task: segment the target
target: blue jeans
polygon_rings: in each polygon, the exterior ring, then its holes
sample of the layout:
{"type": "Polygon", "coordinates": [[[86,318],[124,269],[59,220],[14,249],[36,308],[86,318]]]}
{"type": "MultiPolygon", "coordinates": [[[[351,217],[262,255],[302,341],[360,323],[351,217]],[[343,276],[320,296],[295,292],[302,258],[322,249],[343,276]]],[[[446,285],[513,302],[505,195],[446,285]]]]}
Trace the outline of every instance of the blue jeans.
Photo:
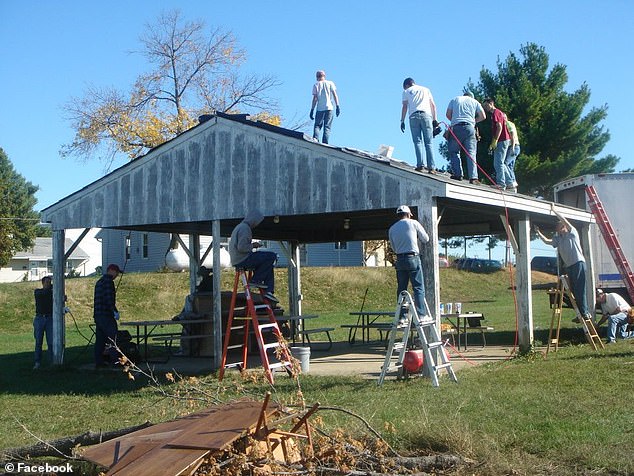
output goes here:
{"type": "Polygon", "coordinates": [[[498,141],[497,145],[494,151],[494,167],[496,174],[496,183],[501,186],[506,186],[511,187],[513,183],[510,176],[505,160],[511,142],[509,139],[504,141],[498,141]]]}
{"type": "Polygon", "coordinates": [[[36,315],[33,322],[35,343],[35,351],[34,362],[38,364],[41,363],[44,334],[46,335],[46,339],[49,358],[52,362],[51,353],[52,355],[52,344],[53,322],[52,316],[46,317],[42,315],[36,315]]]}
{"type": "Polygon", "coordinates": [[[428,114],[422,111],[416,111],[410,115],[409,119],[410,129],[414,146],[417,162],[417,168],[423,168],[423,143],[424,145],[427,167],[429,169],[435,169],[432,145],[433,132],[432,117],[428,114]]]}
{"type": "Polygon", "coordinates": [[[450,133],[448,144],[448,157],[450,161],[451,171],[454,176],[462,177],[463,173],[460,156],[461,144],[467,152],[467,170],[469,179],[478,179],[478,173],[476,163],[477,143],[474,126],[468,123],[464,124],[457,124],[451,127],[454,135],[455,133],[456,138],[450,133]]]}
{"type": "Polygon", "coordinates": [[[617,314],[611,315],[608,319],[607,341],[615,341],[618,333],[618,337],[622,339],[630,338],[630,332],[627,331],[628,325],[628,320],[626,312],[622,312],[617,314]]]}
{"type": "MultiPolygon", "coordinates": [[[[95,364],[98,365],[104,364],[104,351],[106,347],[106,344],[113,344],[116,340],[118,327],[114,317],[105,316],[95,316],[94,319],[96,325],[94,354],[95,364]]],[[[114,347],[110,347],[108,353],[110,362],[113,363],[117,361],[119,357],[119,354],[114,347]]]]}
{"type": "Polygon", "coordinates": [[[277,254],[269,251],[257,251],[249,253],[251,254],[243,261],[235,265],[236,268],[246,268],[255,269],[250,283],[265,284],[267,287],[267,291],[273,294],[274,292],[274,264],[277,259],[277,254]]]}
{"type": "Polygon", "coordinates": [[[401,292],[407,290],[409,281],[412,285],[414,303],[419,317],[425,316],[426,308],[424,304],[425,291],[423,277],[422,267],[419,255],[410,256],[404,255],[397,255],[396,267],[397,285],[397,299],[401,292]]]}
{"type": "Polygon", "coordinates": [[[322,143],[328,144],[332,121],[333,121],[333,110],[327,110],[321,111],[317,110],[315,116],[314,129],[313,138],[319,140],[319,134],[323,125],[324,130],[323,132],[322,143]]]}
{"type": "Polygon", "coordinates": [[[580,314],[583,316],[589,315],[587,303],[586,290],[586,264],[584,261],[580,261],[568,267],[567,268],[567,273],[570,280],[571,288],[572,293],[576,301],[580,314]]]}
{"type": "Polygon", "coordinates": [[[517,183],[514,169],[515,167],[515,163],[520,153],[520,145],[516,145],[513,147],[509,147],[506,154],[505,161],[504,161],[507,167],[511,180],[513,184],[517,183]]]}

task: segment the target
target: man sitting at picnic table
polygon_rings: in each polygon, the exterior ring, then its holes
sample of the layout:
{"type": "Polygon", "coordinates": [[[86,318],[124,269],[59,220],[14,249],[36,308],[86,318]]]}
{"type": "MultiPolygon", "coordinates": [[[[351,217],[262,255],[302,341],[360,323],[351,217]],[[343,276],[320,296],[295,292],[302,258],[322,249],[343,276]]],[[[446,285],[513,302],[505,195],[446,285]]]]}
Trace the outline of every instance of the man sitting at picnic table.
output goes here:
{"type": "Polygon", "coordinates": [[[424,302],[425,291],[422,267],[419,254],[419,242],[424,243],[429,242],[429,236],[419,221],[413,220],[410,208],[406,205],[401,205],[396,210],[398,221],[391,226],[388,233],[392,248],[396,254],[397,298],[403,290],[407,290],[408,285],[411,281],[413,292],[413,297],[417,312],[419,316],[424,316],[426,312],[424,302]]]}

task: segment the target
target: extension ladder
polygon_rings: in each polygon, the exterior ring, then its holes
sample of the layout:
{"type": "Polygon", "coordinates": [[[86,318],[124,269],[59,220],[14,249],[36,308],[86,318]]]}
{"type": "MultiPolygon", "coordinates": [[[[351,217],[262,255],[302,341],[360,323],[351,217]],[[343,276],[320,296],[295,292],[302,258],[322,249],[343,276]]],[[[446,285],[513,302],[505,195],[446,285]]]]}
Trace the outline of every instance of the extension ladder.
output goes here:
{"type": "Polygon", "coordinates": [[[397,371],[403,373],[403,363],[413,325],[419,339],[423,352],[423,369],[431,376],[433,387],[439,387],[438,370],[445,369],[454,382],[458,382],[446,350],[441,340],[435,323],[430,314],[426,301],[424,301],[426,314],[421,318],[418,314],[411,296],[408,291],[402,291],[399,296],[389,336],[389,341],[385,358],[377,385],[381,386],[387,373],[397,371]],[[441,363],[437,365],[431,351],[433,349],[437,349],[439,358],[441,363]],[[402,333],[401,339],[397,342],[397,333],[402,333]]]}
{"type": "Polygon", "coordinates": [[[611,254],[617,268],[627,288],[631,301],[634,302],[634,275],[623,251],[618,238],[611,224],[595,189],[593,185],[587,185],[585,189],[588,197],[588,204],[596,220],[607,247],[611,254]]]}
{"type": "Polygon", "coordinates": [[[558,277],[558,282],[555,297],[555,305],[551,319],[547,349],[546,351],[547,355],[552,345],[555,352],[558,350],[564,295],[567,295],[579,321],[582,325],[586,339],[596,351],[599,347],[603,349],[604,345],[599,336],[591,317],[587,315],[581,315],[578,308],[575,298],[570,289],[569,279],[567,275],[562,275],[558,277]]]}
{"type": "Polygon", "coordinates": [[[252,326],[259,350],[262,363],[267,378],[272,385],[274,380],[272,371],[279,368],[284,368],[290,375],[292,366],[288,346],[283,338],[269,302],[264,296],[266,289],[257,286],[262,297],[262,304],[254,304],[251,288],[249,281],[253,271],[237,267],[235,276],[228,320],[226,326],[219,376],[219,380],[223,380],[225,368],[237,368],[241,370],[247,369],[247,358],[250,326],[252,326]],[[244,290],[246,301],[246,317],[236,317],[236,301],[240,281],[244,290]],[[231,363],[227,363],[227,355],[229,351],[235,349],[240,349],[241,360],[231,363]],[[240,344],[231,344],[231,334],[236,331],[242,331],[243,335],[240,344]],[[258,315],[258,310],[265,310],[268,322],[260,323],[261,318],[266,318],[263,314],[258,315]]]}

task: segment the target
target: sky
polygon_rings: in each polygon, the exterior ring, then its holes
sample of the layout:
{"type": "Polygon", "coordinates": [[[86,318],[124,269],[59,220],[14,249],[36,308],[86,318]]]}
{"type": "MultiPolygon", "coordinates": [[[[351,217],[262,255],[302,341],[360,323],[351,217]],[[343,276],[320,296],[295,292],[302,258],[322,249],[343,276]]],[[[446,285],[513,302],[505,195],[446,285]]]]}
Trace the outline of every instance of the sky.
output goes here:
{"type": "MultiPolygon", "coordinates": [[[[73,98],[82,97],[89,86],[129,89],[137,76],[148,70],[141,54],[140,35],[162,12],[178,9],[186,20],[204,20],[208,26],[231,30],[248,54],[243,71],[275,75],[282,84],[271,93],[279,100],[281,114],[288,125],[308,118],[316,69],[324,69],[337,86],[342,112],[332,125],[331,144],[376,152],[381,144],[394,146],[393,158],[416,164],[409,129],[403,135],[399,129],[403,78],[410,77],[431,89],[441,118],[450,99],[459,94],[470,79],[477,82],[482,67],[497,71],[496,62],[530,42],[544,47],[552,64],[565,64],[569,79],[565,89],[570,93],[586,82],[591,90],[590,107],[608,106],[608,117],[602,124],[612,136],[599,158],[611,153],[621,158],[616,171],[634,167],[634,155],[629,148],[631,131],[634,28],[634,2],[627,0],[541,0],[501,2],[489,11],[491,3],[423,1],[397,2],[358,0],[310,2],[296,1],[261,1],[221,2],[210,0],[57,1],[0,0],[0,91],[4,92],[0,115],[0,143],[18,173],[38,187],[36,210],[41,210],[105,175],[105,162],[60,158],[60,147],[72,141],[74,133],[61,107],[73,98]]],[[[111,167],[121,166],[128,160],[120,157],[111,167]]],[[[436,156],[437,165],[444,165],[444,158],[436,156]]],[[[303,132],[313,133],[309,124],[303,132]]]]}

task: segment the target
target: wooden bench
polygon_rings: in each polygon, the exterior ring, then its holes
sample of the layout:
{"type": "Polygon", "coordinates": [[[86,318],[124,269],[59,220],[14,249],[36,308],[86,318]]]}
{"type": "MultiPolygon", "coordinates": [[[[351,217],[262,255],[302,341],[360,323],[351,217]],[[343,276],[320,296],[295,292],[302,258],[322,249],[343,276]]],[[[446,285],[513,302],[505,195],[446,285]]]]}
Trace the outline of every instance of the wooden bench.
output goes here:
{"type": "Polygon", "coordinates": [[[321,350],[330,350],[332,347],[332,339],[329,331],[334,331],[334,328],[330,327],[324,327],[322,328],[306,329],[298,331],[298,334],[305,338],[308,345],[312,349],[313,347],[311,343],[310,336],[311,334],[325,333],[327,337],[328,341],[328,346],[321,350]]]}

